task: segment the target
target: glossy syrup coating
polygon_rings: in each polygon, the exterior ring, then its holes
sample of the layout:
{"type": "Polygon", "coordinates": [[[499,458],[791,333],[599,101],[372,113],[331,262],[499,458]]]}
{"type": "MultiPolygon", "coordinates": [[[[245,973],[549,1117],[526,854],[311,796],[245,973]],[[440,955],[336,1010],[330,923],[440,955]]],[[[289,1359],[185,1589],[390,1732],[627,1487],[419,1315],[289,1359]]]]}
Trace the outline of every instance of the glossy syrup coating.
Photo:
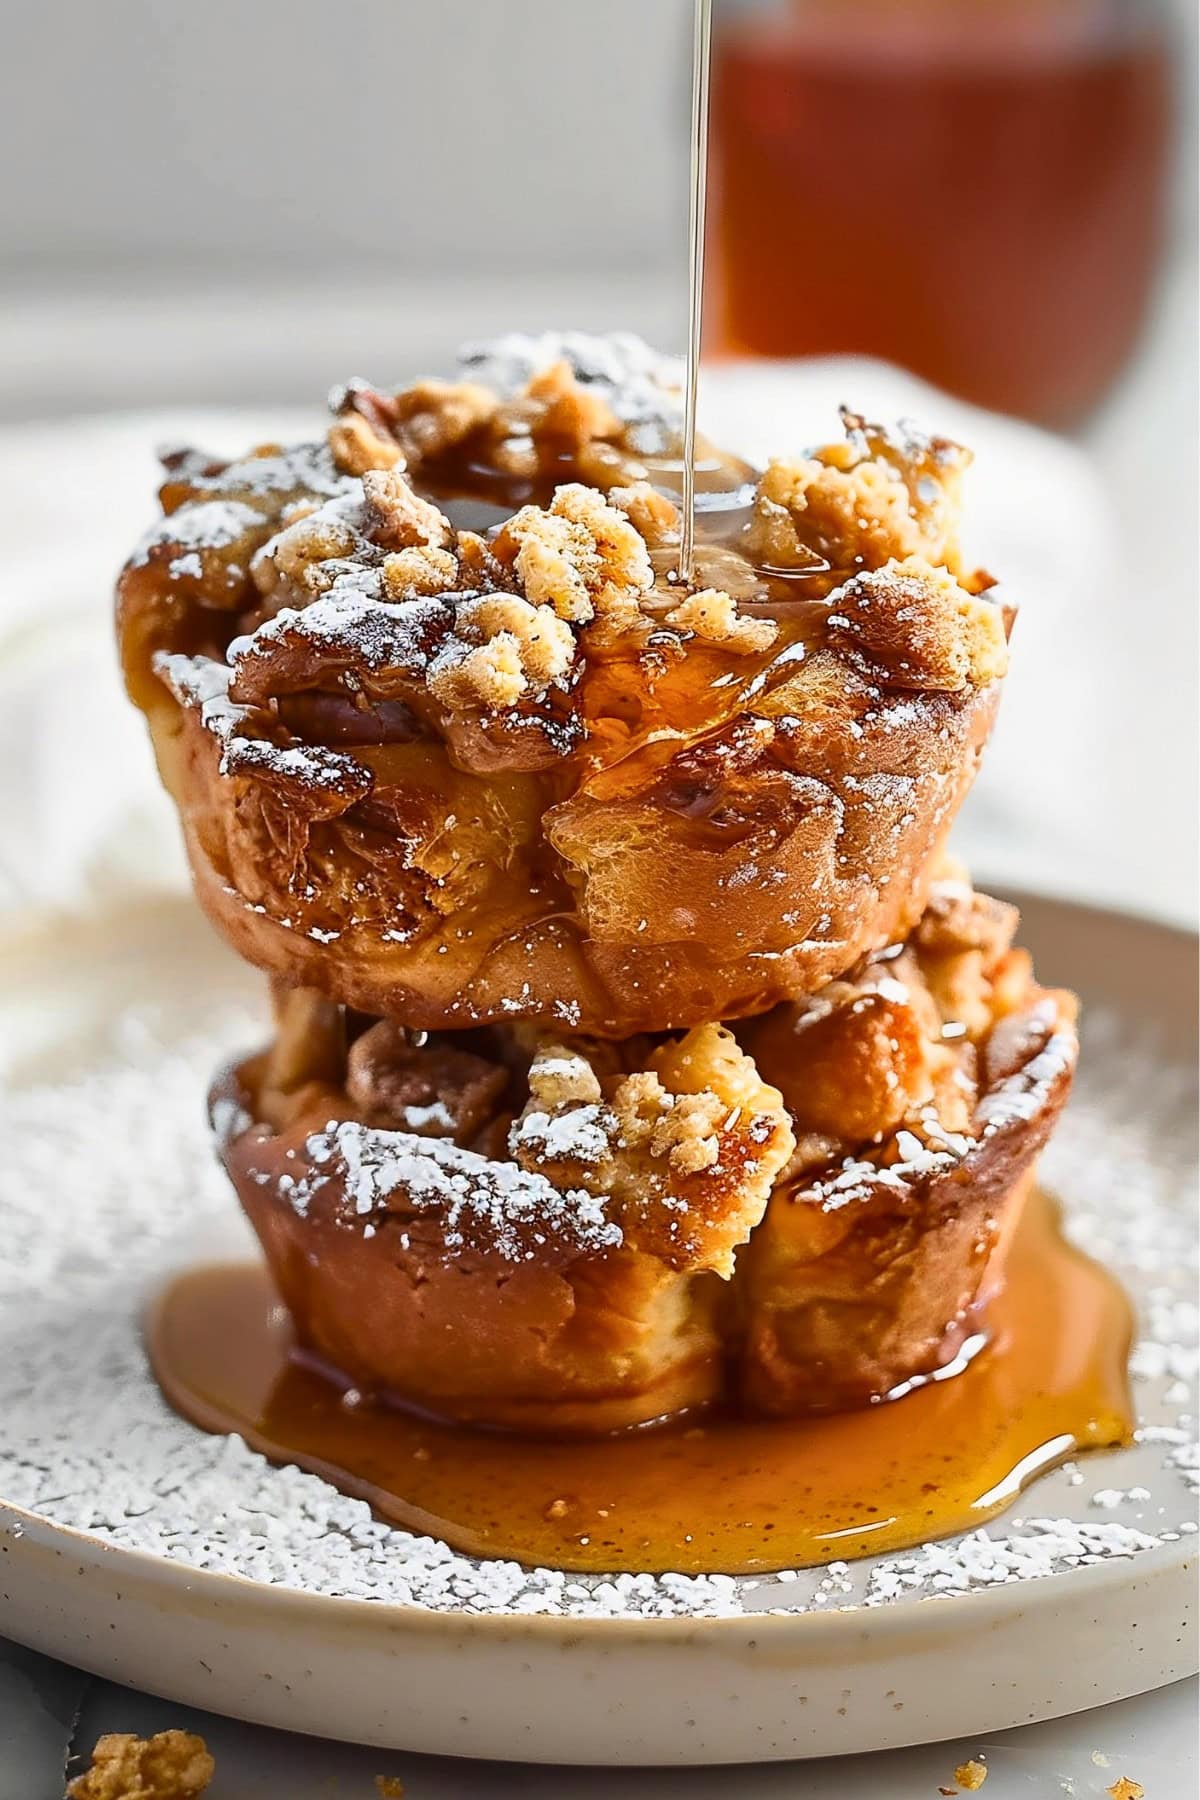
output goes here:
{"type": "MultiPolygon", "coordinates": [[[[903,937],[920,916],[932,861],[977,768],[1005,672],[1008,613],[957,555],[957,491],[966,455],[949,443],[886,435],[847,414],[847,441],[748,478],[746,466],[706,451],[695,591],[673,584],[678,457],[667,394],[648,365],[623,386],[576,353],[505,395],[481,380],[420,384],[392,396],[356,383],[339,393],[326,442],[286,451],[270,445],[231,465],[187,451],[169,456],[161,519],[123,570],[117,620],[129,692],[148,717],[163,778],[179,804],[199,900],[238,951],[274,975],[415,1028],[446,1029],[520,1018],[615,1038],[752,1014],[817,989],[874,947],[903,937]]],[[[499,380],[492,357],[471,372],[499,380]]]]}
{"type": "Polygon", "coordinates": [[[1038,987],[1024,952],[1010,948],[1016,915],[943,871],[915,936],[812,995],[727,1029],[709,1023],[678,1037],[610,1041],[551,1035],[521,1024],[417,1041],[392,1021],[351,1020],[348,1052],[336,1010],[313,992],[281,992],[275,1044],[218,1081],[212,1107],[222,1158],[256,1231],[301,1343],[358,1387],[454,1420],[541,1432],[600,1433],[725,1401],[746,1414],[798,1416],[864,1404],[953,1359],[997,1288],[1020,1193],[1069,1089],[1076,1051],[1073,997],[1038,987]]]}

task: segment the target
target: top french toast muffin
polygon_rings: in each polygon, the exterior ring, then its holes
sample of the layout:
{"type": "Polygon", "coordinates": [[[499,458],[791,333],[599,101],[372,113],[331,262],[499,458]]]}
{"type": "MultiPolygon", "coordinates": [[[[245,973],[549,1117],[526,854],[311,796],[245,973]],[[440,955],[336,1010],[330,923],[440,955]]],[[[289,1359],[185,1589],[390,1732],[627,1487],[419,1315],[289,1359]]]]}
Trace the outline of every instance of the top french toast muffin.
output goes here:
{"type": "Polygon", "coordinates": [[[162,514],[120,575],[117,617],[128,690],[148,717],[163,778],[180,807],[199,900],[238,951],[278,977],[418,1030],[525,1019],[612,1038],[744,1016],[811,993],[877,947],[904,939],[922,913],[933,861],[977,769],[1007,663],[1007,613],[957,549],[959,485],[969,454],[949,442],[886,432],[844,413],[845,441],[754,471],[705,449],[694,581],[677,583],[678,398],[666,367],[635,341],[566,339],[549,346],[508,339],[457,382],[422,382],[391,395],[354,383],[336,393],[326,440],[289,449],[269,444],[230,464],[189,451],[166,455],[162,514]]]}

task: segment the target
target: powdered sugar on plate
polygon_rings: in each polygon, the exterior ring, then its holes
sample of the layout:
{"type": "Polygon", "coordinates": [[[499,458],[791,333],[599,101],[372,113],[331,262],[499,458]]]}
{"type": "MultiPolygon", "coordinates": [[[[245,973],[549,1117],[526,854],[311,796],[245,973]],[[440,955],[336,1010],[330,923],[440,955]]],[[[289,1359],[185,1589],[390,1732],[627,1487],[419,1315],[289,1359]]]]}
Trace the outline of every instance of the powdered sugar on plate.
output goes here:
{"type": "Polygon", "coordinates": [[[953,1595],[1140,1555],[1195,1533],[1197,1465],[1194,1425],[1197,1365],[1189,1071],[1166,1064],[1126,1020],[1092,1012],[1077,1093],[1044,1162],[1047,1181],[1066,1199],[1071,1234],[1119,1270],[1136,1296],[1144,1330],[1132,1364],[1142,1429],[1133,1448],[1085,1457],[1046,1476],[990,1528],[887,1557],[757,1579],[643,1574],[603,1578],[473,1559],[374,1519],[367,1507],[298,1469],[275,1469],[238,1439],[209,1436],[181,1420],[163,1402],[145,1364],[138,1323],[145,1297],[171,1268],[250,1249],[232,1194],[216,1167],[203,1118],[203,1094],[217,1064],[264,1032],[253,979],[232,973],[230,960],[181,901],[155,929],[127,930],[137,953],[107,959],[91,944],[48,946],[40,967],[26,947],[24,1015],[6,993],[7,1088],[0,1123],[6,1147],[0,1177],[0,1497],[47,1520],[188,1565],[318,1593],[467,1613],[668,1617],[889,1606],[910,1596],[953,1595]],[[28,1047],[26,1021],[36,1015],[43,1031],[36,1055],[28,1047]]]}

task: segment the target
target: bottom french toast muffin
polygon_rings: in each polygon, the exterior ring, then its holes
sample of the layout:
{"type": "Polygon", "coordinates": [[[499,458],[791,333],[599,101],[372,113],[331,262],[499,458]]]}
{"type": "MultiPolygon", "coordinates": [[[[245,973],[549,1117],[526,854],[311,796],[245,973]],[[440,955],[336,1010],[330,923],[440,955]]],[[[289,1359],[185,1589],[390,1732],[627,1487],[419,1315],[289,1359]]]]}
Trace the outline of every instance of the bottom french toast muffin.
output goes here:
{"type": "Polygon", "coordinates": [[[811,997],[728,1028],[708,1023],[676,1038],[556,1039],[523,1024],[431,1037],[340,1010],[307,989],[278,990],[276,1042],[217,1081],[211,1108],[222,1158],[257,1233],[300,1342],[359,1388],[457,1420],[537,1432],[602,1433],[722,1401],[748,1413],[796,1415],[863,1404],[949,1362],[979,1325],[1037,1156],[1068,1093],[1076,1052],[1073,996],[1036,985],[1027,953],[1010,947],[1017,916],[951,872],[936,880],[917,932],[811,997]]]}
{"type": "Polygon", "coordinates": [[[710,1024],[648,1053],[643,1069],[623,1074],[611,1046],[522,1045],[520,1032],[463,1034],[414,1048],[404,1030],[380,1020],[351,1045],[342,1089],[325,1080],[333,1009],[302,990],[283,999],[277,1046],[224,1079],[213,1100],[225,1161],[303,1343],[356,1383],[453,1419],[541,1431],[605,1432],[709,1403],[723,1390],[723,1352],[715,1318],[720,1287],[794,1148],[779,1092],[763,1084],[729,1032],[710,1024]],[[485,1050],[457,1048],[467,1036],[485,1050]]]}

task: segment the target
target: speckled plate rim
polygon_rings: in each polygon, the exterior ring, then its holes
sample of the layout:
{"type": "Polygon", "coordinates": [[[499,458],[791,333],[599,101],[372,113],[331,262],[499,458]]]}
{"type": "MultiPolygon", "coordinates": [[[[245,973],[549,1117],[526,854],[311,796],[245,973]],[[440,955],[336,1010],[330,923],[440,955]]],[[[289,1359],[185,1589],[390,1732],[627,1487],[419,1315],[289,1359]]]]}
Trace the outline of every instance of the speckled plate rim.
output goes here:
{"type": "Polygon", "coordinates": [[[873,1606],[857,1604],[822,1611],[777,1609],[767,1612],[660,1618],[637,1615],[575,1617],[549,1614],[481,1613],[438,1609],[389,1601],[317,1593],[285,1584],[264,1582],[231,1571],[202,1569],[149,1552],[112,1543],[98,1534],[56,1523],[0,1498],[0,1536],[30,1541],[42,1549],[89,1555],[147,1581],[160,1581],[188,1592],[209,1587],[220,1599],[264,1606],[319,1606],[324,1614],[356,1625],[366,1618],[434,1631],[466,1625],[474,1633],[508,1636],[529,1631],[556,1638],[641,1636],[649,1630],[664,1641],[690,1641],[699,1634],[759,1637],[766,1631],[786,1635],[798,1629],[858,1633],[867,1619],[875,1636],[910,1628],[917,1609],[953,1605],[957,1616],[1021,1607],[1031,1586],[1049,1599],[1068,1582],[1072,1592],[1126,1585],[1132,1567],[1139,1572],[1171,1568],[1200,1581],[1200,1548],[1185,1539],[1136,1553],[995,1587],[945,1595],[922,1593],[873,1606]]]}
{"type": "Polygon", "coordinates": [[[398,1750],[517,1761],[656,1766],[786,1760],[895,1748],[1060,1716],[1157,1687],[1195,1671],[1195,1556],[1181,1543],[1070,1571],[945,1598],[924,1596],[868,1609],[685,1619],[482,1616],[315,1594],[179,1564],[0,1506],[0,1582],[7,1632],[34,1648],[180,1703],[293,1731],[398,1750]]]}

